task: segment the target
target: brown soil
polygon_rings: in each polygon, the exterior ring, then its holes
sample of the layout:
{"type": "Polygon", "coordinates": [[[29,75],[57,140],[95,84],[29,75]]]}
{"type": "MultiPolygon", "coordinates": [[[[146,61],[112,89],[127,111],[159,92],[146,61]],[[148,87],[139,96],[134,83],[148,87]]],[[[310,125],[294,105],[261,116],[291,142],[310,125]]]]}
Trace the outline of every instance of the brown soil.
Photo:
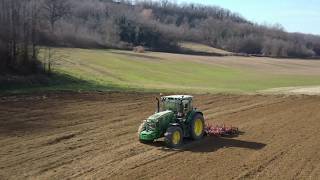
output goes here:
{"type": "Polygon", "coordinates": [[[140,122],[155,110],[154,94],[125,93],[63,94],[29,95],[10,97],[0,97],[0,179],[65,179],[69,178],[88,179],[204,179],[245,179],[249,178],[278,179],[319,179],[320,175],[320,97],[301,95],[294,96],[276,95],[196,95],[195,99],[197,107],[203,110],[207,121],[219,123],[224,122],[239,127],[243,134],[237,137],[227,138],[219,138],[207,137],[198,142],[186,141],[182,148],[178,150],[167,149],[161,140],[151,145],[145,145],[138,142],[136,132],[140,122]]]}

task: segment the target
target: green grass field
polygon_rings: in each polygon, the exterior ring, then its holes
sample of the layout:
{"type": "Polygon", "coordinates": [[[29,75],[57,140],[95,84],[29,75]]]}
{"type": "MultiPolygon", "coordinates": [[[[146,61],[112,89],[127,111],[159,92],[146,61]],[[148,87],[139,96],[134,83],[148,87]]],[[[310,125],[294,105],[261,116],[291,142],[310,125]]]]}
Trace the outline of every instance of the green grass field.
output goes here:
{"type": "MultiPolygon", "coordinates": [[[[280,87],[320,85],[320,73],[315,68],[320,67],[320,61],[311,61],[293,60],[278,60],[253,58],[235,57],[230,56],[224,57],[211,57],[182,55],[165,53],[149,52],[141,54],[128,51],[112,50],[95,50],[64,48],[57,48],[53,50],[54,68],[54,72],[58,74],[51,77],[51,82],[47,85],[20,87],[14,87],[6,91],[14,92],[58,90],[90,91],[93,90],[101,91],[116,90],[123,90],[169,92],[212,93],[218,92],[237,93],[253,93],[262,90],[280,87]],[[306,66],[310,66],[310,70],[305,70],[306,66]]],[[[45,52],[41,52],[40,57],[44,57],[45,52]]]]}
{"type": "Polygon", "coordinates": [[[180,47],[196,52],[213,53],[224,55],[232,54],[233,53],[224,50],[215,48],[202,44],[190,42],[181,42],[183,43],[179,43],[180,47]]]}

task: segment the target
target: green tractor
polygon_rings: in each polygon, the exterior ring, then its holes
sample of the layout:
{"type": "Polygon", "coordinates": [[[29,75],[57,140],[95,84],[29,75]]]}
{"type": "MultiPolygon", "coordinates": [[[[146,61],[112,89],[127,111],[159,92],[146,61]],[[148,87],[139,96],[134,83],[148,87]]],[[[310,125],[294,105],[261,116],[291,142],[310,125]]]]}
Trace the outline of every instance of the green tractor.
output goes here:
{"type": "Polygon", "coordinates": [[[138,135],[140,142],[145,143],[150,143],[159,138],[163,137],[165,138],[165,142],[168,147],[175,148],[181,145],[184,138],[188,137],[194,140],[198,140],[202,138],[204,134],[204,130],[205,126],[203,114],[202,112],[193,107],[192,100],[193,97],[188,95],[175,95],[171,96],[165,96],[160,98],[162,99],[157,98],[157,112],[149,117],[143,121],[138,130],[138,135]]]}

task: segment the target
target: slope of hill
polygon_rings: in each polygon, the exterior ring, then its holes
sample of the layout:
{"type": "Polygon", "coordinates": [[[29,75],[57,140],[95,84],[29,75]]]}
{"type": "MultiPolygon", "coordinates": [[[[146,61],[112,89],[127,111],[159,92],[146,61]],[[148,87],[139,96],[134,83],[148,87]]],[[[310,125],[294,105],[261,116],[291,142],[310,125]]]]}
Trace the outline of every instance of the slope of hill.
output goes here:
{"type": "MultiPolygon", "coordinates": [[[[54,71],[60,73],[59,79],[53,79],[47,87],[34,88],[37,90],[100,90],[104,91],[113,90],[129,90],[174,92],[172,91],[201,93],[210,92],[221,92],[252,93],[272,88],[299,86],[315,86],[320,84],[320,61],[314,60],[293,60],[256,57],[241,57],[227,56],[223,57],[203,56],[186,55],[156,52],[136,53],[130,51],[112,50],[93,50],[65,48],[54,49],[54,71]],[[67,76],[67,81],[62,77],[67,76]]],[[[19,91],[17,87],[13,91],[19,91]]],[[[24,87],[21,91],[27,91],[24,87]]],[[[5,91],[9,89],[2,89],[5,91]]]]}
{"type": "Polygon", "coordinates": [[[174,52],[179,52],[178,42],[187,41],[204,44],[231,52],[253,54],[260,54],[265,56],[282,57],[311,57],[320,55],[320,37],[316,36],[294,33],[288,33],[279,25],[266,26],[256,24],[247,20],[240,15],[223,8],[215,6],[208,6],[197,4],[177,4],[172,1],[137,1],[133,4],[128,2],[112,3],[109,1],[102,2],[97,0],[93,0],[89,3],[83,0],[79,1],[69,0],[73,10],[71,13],[72,18],[61,19],[62,24],[57,29],[57,35],[62,37],[56,43],[78,47],[82,45],[91,46],[88,40],[102,46],[114,46],[118,48],[129,48],[140,45],[148,47],[155,51],[174,52]]]}
{"type": "Polygon", "coordinates": [[[223,56],[227,55],[231,55],[234,53],[220,49],[208,46],[208,45],[198,43],[188,42],[181,42],[183,43],[179,43],[179,45],[183,50],[188,51],[191,53],[198,54],[210,55],[210,54],[214,55],[223,56]]]}

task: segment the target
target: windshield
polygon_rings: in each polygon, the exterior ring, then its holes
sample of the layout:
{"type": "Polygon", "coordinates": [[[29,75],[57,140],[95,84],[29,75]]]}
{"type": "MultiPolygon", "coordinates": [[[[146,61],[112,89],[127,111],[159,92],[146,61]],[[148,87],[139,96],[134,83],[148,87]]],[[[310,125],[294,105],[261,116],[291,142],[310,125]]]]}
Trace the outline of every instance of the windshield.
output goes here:
{"type": "Polygon", "coordinates": [[[179,112],[190,111],[188,110],[192,109],[192,101],[190,100],[184,99],[181,103],[181,100],[173,99],[167,99],[162,101],[160,105],[160,111],[170,110],[175,112],[179,112]]]}
{"type": "Polygon", "coordinates": [[[176,102],[174,101],[165,101],[161,103],[161,107],[162,111],[168,110],[177,111],[176,106],[176,102]]]}

